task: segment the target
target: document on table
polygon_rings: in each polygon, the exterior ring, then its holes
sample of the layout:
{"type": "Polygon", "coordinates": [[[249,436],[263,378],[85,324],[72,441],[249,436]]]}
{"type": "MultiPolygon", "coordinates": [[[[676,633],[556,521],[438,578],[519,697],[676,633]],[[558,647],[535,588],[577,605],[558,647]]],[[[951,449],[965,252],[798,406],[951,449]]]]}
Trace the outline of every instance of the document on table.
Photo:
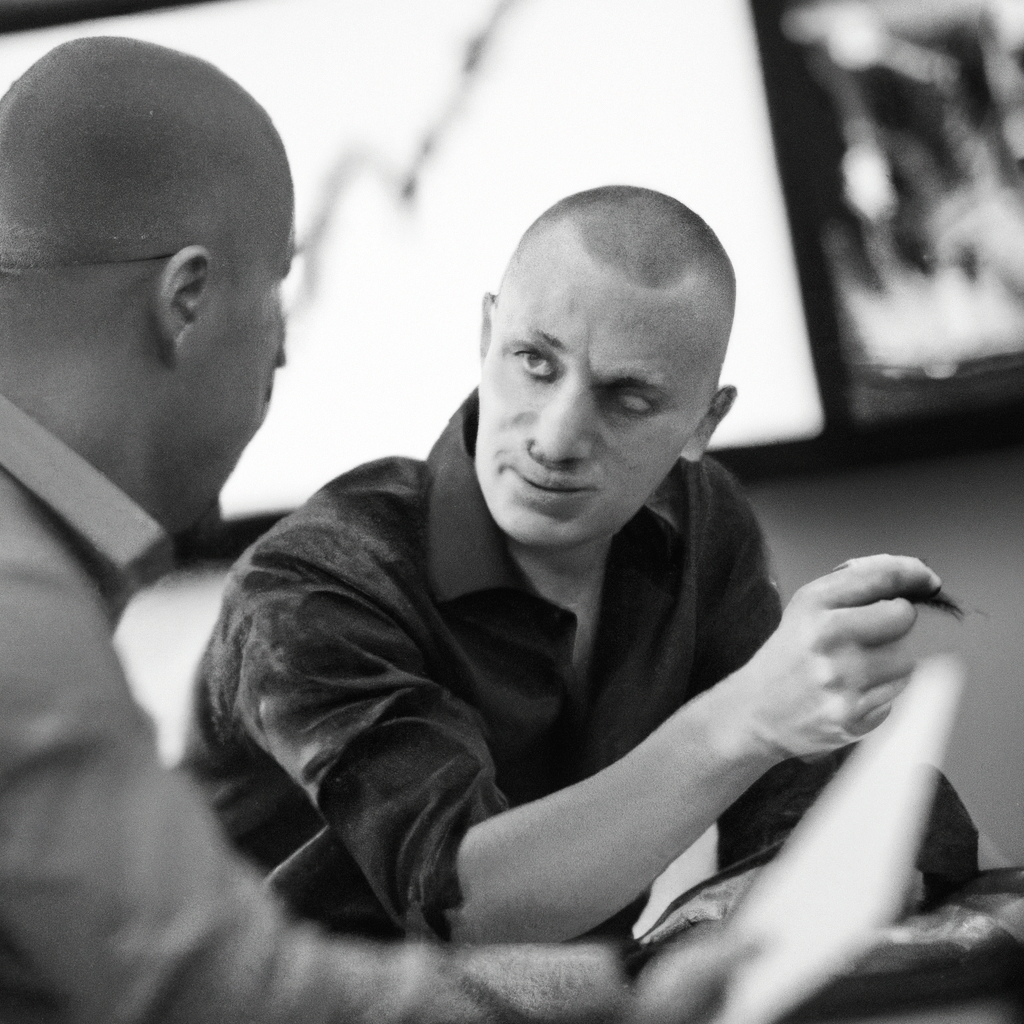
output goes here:
{"type": "Polygon", "coordinates": [[[922,768],[926,763],[937,766],[945,750],[962,687],[962,668],[952,658],[933,658],[921,662],[884,723],[862,741],[801,822],[778,857],[766,866],[756,884],[734,915],[729,928],[755,942],[762,952],[738,971],[729,990],[719,1024],[768,1024],[792,1009],[841,972],[870,945],[876,929],[894,921],[901,911],[933,798],[935,772],[922,768]]]}

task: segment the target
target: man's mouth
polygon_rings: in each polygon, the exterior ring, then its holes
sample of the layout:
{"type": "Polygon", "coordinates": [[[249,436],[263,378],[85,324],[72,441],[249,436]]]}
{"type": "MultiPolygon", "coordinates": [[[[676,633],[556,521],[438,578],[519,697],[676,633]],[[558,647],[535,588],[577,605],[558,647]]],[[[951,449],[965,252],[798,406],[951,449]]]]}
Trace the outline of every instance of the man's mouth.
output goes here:
{"type": "Polygon", "coordinates": [[[556,494],[573,494],[591,490],[594,488],[575,480],[553,477],[538,477],[534,475],[528,475],[516,470],[516,475],[527,485],[539,491],[556,494]]]}

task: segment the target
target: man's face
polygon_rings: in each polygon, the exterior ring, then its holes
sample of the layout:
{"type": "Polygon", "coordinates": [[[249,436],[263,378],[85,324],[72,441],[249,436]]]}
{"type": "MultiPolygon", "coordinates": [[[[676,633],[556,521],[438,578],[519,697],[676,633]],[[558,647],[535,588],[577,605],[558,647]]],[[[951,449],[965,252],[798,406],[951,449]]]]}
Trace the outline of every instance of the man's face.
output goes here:
{"type": "Polygon", "coordinates": [[[491,515],[512,542],[529,548],[565,550],[607,540],[639,510],[687,446],[696,458],[719,417],[709,411],[731,322],[731,300],[726,287],[702,273],[667,290],[644,289],[591,260],[568,225],[558,225],[534,245],[538,251],[509,270],[500,296],[485,308],[479,428],[475,458],[477,476],[491,515]]]}

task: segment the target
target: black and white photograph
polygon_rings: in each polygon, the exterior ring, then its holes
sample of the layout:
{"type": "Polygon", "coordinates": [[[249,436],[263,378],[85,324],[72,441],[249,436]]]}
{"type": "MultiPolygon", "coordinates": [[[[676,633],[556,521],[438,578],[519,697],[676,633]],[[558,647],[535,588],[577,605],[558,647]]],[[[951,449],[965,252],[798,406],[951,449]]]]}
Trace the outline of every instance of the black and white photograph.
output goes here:
{"type": "Polygon", "coordinates": [[[0,0],[0,1023],[53,1024],[1024,1024],[1024,0],[0,0]]]}

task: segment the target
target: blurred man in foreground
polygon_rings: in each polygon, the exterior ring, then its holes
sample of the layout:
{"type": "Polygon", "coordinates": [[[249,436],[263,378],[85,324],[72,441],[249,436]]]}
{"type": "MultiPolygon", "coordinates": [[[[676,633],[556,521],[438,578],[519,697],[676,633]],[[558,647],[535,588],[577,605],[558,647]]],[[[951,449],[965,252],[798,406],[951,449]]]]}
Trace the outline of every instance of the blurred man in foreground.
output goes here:
{"type": "Polygon", "coordinates": [[[168,564],[168,535],[201,517],[264,416],[285,340],[277,290],[291,260],[293,203],[290,174],[280,139],[264,111],[237,85],[203,61],[143,42],[100,37],[55,48],[25,73],[0,102],[0,1016],[4,1021],[147,1022],[328,1022],[691,1019],[721,987],[724,960],[715,950],[681,955],[630,991],[610,950],[514,949],[443,955],[427,947],[334,942],[285,921],[256,878],[223,847],[216,824],[189,787],[158,765],[150,722],[132,699],[110,641],[111,628],[132,591],[168,564]]]}
{"type": "MultiPolygon", "coordinates": [[[[721,867],[779,844],[835,769],[842,749],[882,721],[912,666],[901,642],[916,620],[912,600],[938,590],[938,576],[917,559],[882,555],[861,559],[802,589],[782,616],[759,529],[734,480],[704,452],[735,393],[718,382],[733,318],[735,285],[731,263],[713,231],[687,206],[642,187],[610,186],[570,196],[547,211],[523,236],[496,294],[484,298],[481,386],[455,415],[425,462],[388,458],[340,476],[258,542],[237,566],[204,664],[190,762],[208,781],[227,828],[241,848],[275,874],[298,908],[340,929],[485,941],[564,940],[594,931],[627,936],[653,879],[713,824],[719,822],[721,867]]],[[[975,830],[961,812],[945,842],[961,844],[955,857],[929,845],[925,871],[975,872],[975,830]]]]}

